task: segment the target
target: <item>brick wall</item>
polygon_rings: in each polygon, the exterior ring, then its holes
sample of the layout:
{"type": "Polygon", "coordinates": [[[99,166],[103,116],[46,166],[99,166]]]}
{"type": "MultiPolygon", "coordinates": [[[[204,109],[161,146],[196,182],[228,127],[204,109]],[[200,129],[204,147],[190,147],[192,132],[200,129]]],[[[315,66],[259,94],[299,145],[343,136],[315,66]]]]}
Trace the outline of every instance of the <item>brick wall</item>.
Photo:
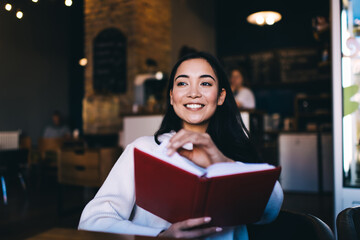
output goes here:
{"type": "Polygon", "coordinates": [[[117,133],[121,127],[121,114],[128,112],[131,108],[133,100],[133,81],[137,73],[143,73],[146,69],[145,59],[152,58],[157,61],[160,70],[170,72],[171,56],[171,0],[84,0],[85,22],[85,57],[89,60],[85,70],[85,96],[83,102],[83,128],[85,133],[98,133],[96,134],[117,133]],[[101,95],[94,92],[93,85],[93,40],[102,30],[113,27],[119,29],[127,38],[127,90],[126,94],[111,94],[101,95]]]}

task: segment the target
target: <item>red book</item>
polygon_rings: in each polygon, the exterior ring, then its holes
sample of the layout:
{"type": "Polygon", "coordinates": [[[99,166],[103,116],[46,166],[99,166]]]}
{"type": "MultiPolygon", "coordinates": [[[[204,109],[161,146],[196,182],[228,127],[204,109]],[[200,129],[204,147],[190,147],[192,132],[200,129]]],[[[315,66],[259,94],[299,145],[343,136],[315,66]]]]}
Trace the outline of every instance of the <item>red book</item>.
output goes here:
{"type": "MultiPolygon", "coordinates": [[[[136,204],[150,212],[166,220],[171,223],[182,221],[187,219],[208,216],[212,218],[211,225],[218,226],[236,226],[242,224],[254,223],[260,220],[281,171],[281,167],[276,168],[266,164],[221,163],[212,165],[207,169],[190,171],[180,166],[176,166],[164,160],[164,156],[157,157],[136,148],[134,150],[135,174],[136,204]],[[258,166],[269,166],[260,170],[252,170],[262,168],[258,166]],[[241,168],[245,168],[245,172],[241,172],[241,168]]],[[[181,161],[175,160],[176,164],[181,161]]]]}

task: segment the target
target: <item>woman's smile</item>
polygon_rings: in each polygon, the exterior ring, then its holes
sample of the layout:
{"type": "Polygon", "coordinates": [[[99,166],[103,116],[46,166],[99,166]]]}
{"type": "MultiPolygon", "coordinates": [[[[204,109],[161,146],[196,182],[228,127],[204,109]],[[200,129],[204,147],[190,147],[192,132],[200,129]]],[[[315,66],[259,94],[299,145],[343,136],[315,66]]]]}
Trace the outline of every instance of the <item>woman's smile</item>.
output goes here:
{"type": "Polygon", "coordinates": [[[184,104],[184,105],[188,110],[195,111],[202,110],[205,105],[206,104],[194,103],[187,103],[189,104],[184,104]]]}

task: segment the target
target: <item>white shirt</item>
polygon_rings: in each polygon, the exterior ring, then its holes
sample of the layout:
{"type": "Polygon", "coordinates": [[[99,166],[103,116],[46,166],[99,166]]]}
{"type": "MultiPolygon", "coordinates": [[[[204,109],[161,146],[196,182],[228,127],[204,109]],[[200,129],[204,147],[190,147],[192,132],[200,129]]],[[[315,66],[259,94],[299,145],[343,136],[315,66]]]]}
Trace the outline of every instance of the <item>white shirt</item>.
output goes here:
{"type": "Polygon", "coordinates": [[[235,96],[236,101],[240,103],[241,103],[243,108],[252,109],[256,108],[255,107],[255,99],[254,95],[250,89],[246,87],[242,87],[237,93],[235,96]]]}
{"type": "MultiPolygon", "coordinates": [[[[82,213],[78,229],[94,231],[139,235],[156,236],[163,230],[168,228],[172,224],[165,220],[143,209],[135,204],[134,162],[134,147],[139,146],[150,151],[152,151],[160,146],[155,141],[153,136],[141,137],[128,145],[114,166],[100,189],[94,198],[87,205],[82,213]]],[[[263,217],[261,221],[266,222],[271,221],[276,218],[280,209],[283,198],[283,193],[279,183],[277,183],[271,196],[263,217]]],[[[242,225],[235,228],[226,228],[221,232],[208,238],[209,239],[248,239],[246,226],[242,225]]],[[[160,136],[160,141],[170,138],[173,134],[168,133],[160,136]]]]}

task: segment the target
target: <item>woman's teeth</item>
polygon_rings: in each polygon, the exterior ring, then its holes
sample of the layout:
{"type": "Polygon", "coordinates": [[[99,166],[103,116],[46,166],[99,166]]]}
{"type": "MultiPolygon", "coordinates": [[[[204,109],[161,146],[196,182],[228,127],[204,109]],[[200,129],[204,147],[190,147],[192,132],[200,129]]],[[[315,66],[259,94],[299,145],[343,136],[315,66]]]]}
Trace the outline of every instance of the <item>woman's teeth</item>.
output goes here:
{"type": "Polygon", "coordinates": [[[203,107],[205,105],[199,104],[187,104],[185,105],[187,108],[196,109],[203,107]]]}

